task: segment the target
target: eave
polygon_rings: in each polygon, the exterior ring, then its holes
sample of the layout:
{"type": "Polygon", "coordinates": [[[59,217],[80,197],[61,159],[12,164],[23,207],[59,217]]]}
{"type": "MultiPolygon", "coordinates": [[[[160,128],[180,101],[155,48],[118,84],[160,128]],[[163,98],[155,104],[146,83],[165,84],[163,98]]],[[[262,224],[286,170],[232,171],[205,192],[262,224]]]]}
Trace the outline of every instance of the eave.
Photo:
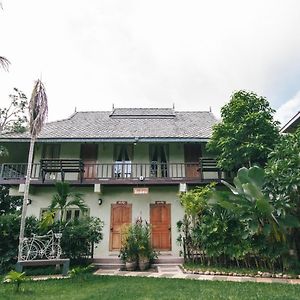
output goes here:
{"type": "MultiPolygon", "coordinates": [[[[106,143],[134,143],[139,142],[148,143],[146,142],[155,143],[193,143],[208,142],[209,138],[205,137],[201,138],[196,138],[188,137],[190,138],[170,137],[134,137],[130,138],[39,138],[35,141],[42,143],[60,143],[64,142],[73,143],[99,143],[97,142],[106,143]]],[[[31,138],[0,138],[0,142],[14,142],[18,143],[20,142],[24,143],[25,142],[29,143],[31,138]]]]}

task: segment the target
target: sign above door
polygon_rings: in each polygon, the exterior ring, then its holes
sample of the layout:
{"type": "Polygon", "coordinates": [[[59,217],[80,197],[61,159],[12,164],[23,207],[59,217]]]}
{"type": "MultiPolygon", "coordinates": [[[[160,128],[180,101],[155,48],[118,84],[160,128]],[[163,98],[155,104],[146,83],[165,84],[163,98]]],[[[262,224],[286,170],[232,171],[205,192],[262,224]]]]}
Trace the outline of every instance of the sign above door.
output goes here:
{"type": "Polygon", "coordinates": [[[145,188],[133,188],[133,194],[138,195],[149,194],[149,188],[147,187],[143,187],[145,188]]]}

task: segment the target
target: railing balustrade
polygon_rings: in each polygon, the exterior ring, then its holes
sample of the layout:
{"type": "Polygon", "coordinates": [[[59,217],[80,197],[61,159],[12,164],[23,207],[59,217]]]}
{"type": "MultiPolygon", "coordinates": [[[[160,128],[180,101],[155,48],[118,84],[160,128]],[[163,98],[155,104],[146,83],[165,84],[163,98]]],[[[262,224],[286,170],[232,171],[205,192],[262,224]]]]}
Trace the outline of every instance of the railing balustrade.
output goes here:
{"type": "MultiPolygon", "coordinates": [[[[146,179],[155,179],[159,180],[168,179],[193,179],[201,181],[210,180],[220,180],[223,174],[219,168],[217,168],[215,160],[207,158],[202,158],[199,163],[192,162],[190,163],[161,163],[157,162],[145,163],[135,163],[118,161],[114,163],[84,164],[84,169],[83,180],[88,180],[92,179],[97,180],[104,180],[108,179],[123,180],[137,179],[141,180],[146,179]]],[[[27,165],[26,163],[14,164],[16,163],[8,164],[4,164],[0,165],[0,180],[6,180],[13,179],[17,180],[25,179],[26,175],[27,165]]],[[[31,179],[41,179],[42,168],[40,163],[34,163],[32,166],[31,179]]],[[[46,180],[60,180],[60,174],[55,172],[47,175],[46,180]]],[[[66,180],[80,180],[80,174],[66,174],[66,180]]]]}

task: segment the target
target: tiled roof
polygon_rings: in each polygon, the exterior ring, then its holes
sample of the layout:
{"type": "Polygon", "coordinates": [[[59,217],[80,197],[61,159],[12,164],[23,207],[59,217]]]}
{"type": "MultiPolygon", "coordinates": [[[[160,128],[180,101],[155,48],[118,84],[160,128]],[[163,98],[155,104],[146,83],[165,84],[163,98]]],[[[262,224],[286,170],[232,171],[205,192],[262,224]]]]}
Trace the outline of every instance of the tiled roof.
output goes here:
{"type": "MultiPolygon", "coordinates": [[[[211,137],[212,127],[217,121],[213,114],[209,112],[196,111],[192,112],[175,111],[172,109],[116,109],[112,112],[105,111],[85,112],[77,112],[67,119],[46,124],[39,135],[39,139],[96,139],[98,138],[107,139],[146,138],[144,139],[153,138],[202,138],[206,139],[211,137]]],[[[28,132],[23,134],[4,134],[0,136],[0,139],[19,138],[29,138],[28,132]]]]}

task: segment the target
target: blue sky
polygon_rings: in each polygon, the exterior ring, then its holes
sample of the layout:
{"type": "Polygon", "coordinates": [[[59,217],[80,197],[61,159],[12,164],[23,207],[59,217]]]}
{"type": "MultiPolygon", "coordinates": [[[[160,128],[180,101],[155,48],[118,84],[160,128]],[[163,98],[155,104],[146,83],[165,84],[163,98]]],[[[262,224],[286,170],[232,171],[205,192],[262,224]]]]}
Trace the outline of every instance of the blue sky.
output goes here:
{"type": "Polygon", "coordinates": [[[283,124],[300,109],[300,0],[266,0],[262,1],[228,0],[187,0],[183,1],[175,0],[91,0],[87,1],[29,0],[25,1],[3,0],[3,9],[0,13],[0,26],[1,30],[0,55],[8,57],[12,63],[9,73],[0,72],[0,104],[4,106],[13,87],[17,87],[30,96],[34,80],[41,77],[46,86],[49,99],[49,121],[67,117],[73,113],[75,107],[79,110],[110,110],[113,103],[117,107],[172,107],[174,102],[177,110],[207,110],[211,107],[214,113],[219,116],[220,108],[228,101],[233,91],[242,89],[251,90],[268,99],[277,112],[276,116],[283,124]]]}

